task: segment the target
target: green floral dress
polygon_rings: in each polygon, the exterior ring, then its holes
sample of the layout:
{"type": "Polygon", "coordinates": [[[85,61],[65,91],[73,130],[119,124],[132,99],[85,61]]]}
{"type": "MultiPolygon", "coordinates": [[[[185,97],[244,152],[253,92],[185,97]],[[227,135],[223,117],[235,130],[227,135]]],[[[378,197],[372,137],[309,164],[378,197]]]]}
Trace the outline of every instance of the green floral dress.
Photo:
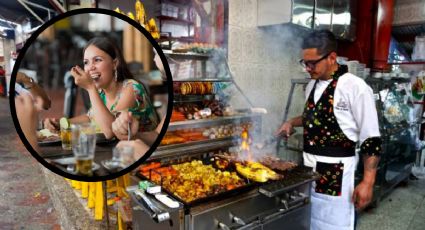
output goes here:
{"type": "MultiPolygon", "coordinates": [[[[123,81],[123,86],[120,92],[119,92],[115,101],[110,108],[108,108],[110,112],[114,114],[118,112],[116,110],[116,106],[120,98],[122,93],[122,89],[126,88],[130,83],[133,88],[135,95],[136,105],[129,109],[129,110],[135,118],[139,120],[140,124],[139,129],[140,132],[152,131],[156,128],[159,123],[159,118],[151,102],[144,86],[140,83],[135,80],[131,79],[127,79],[123,81]]],[[[106,105],[106,95],[102,89],[99,94],[104,104],[106,105]]],[[[93,122],[92,114],[92,108],[89,109],[88,115],[93,122]]]]}

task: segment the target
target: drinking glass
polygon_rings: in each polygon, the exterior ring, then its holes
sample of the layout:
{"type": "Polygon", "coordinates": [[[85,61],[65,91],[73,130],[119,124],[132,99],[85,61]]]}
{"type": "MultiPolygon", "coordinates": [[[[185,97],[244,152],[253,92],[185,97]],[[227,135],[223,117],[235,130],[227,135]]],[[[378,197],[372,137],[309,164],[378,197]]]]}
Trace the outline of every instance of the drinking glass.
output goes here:
{"type": "Polygon", "coordinates": [[[134,150],[132,146],[122,146],[118,147],[115,147],[113,150],[113,156],[112,161],[119,162],[120,162],[120,166],[124,168],[129,166],[135,161],[134,156],[134,150]]]}
{"type": "Polygon", "coordinates": [[[72,148],[75,159],[75,172],[80,175],[91,176],[93,175],[92,168],[95,150],[96,144],[96,128],[94,124],[88,123],[84,123],[80,124],[75,124],[71,125],[72,135],[72,148]]]}
{"type": "Polygon", "coordinates": [[[62,144],[62,148],[65,150],[70,150],[72,149],[71,140],[71,128],[62,128],[61,126],[60,132],[60,136],[62,144]]]}

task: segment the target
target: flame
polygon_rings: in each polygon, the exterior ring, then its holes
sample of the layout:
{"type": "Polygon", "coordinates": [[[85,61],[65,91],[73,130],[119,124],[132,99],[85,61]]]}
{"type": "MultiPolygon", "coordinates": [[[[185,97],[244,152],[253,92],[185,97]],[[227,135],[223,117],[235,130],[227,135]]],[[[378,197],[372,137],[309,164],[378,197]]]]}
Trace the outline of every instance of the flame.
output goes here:
{"type": "Polygon", "coordinates": [[[242,158],[246,159],[248,161],[253,161],[253,158],[252,153],[250,150],[250,146],[249,142],[250,142],[249,138],[249,134],[247,130],[245,129],[241,134],[241,138],[242,140],[240,148],[241,150],[242,158]]]}

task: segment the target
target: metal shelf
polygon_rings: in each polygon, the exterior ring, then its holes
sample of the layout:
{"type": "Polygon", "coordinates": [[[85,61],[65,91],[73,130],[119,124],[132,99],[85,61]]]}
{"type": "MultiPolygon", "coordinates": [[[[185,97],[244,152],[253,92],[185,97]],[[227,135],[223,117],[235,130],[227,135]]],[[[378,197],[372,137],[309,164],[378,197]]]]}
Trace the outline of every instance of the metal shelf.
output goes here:
{"type": "Polygon", "coordinates": [[[177,157],[194,153],[205,152],[216,150],[220,148],[225,148],[233,146],[236,144],[236,139],[234,142],[234,138],[230,137],[229,138],[225,138],[208,140],[196,142],[192,142],[173,145],[167,146],[159,146],[155,152],[150,156],[149,160],[167,157],[177,157]]]}
{"type": "Polygon", "coordinates": [[[376,84],[378,83],[382,84],[383,83],[387,84],[400,83],[410,83],[411,81],[411,79],[409,78],[392,78],[388,80],[382,79],[383,78],[378,78],[368,77],[368,78],[364,80],[368,83],[376,84]]]}
{"type": "Polygon", "coordinates": [[[393,63],[388,63],[388,65],[425,65],[425,61],[413,61],[411,62],[403,62],[399,63],[391,62],[393,63]]]}
{"type": "Polygon", "coordinates": [[[181,59],[189,59],[202,60],[206,60],[210,58],[212,56],[208,54],[201,54],[192,52],[184,53],[177,53],[173,52],[170,50],[163,50],[163,53],[167,56],[172,57],[170,58],[181,59]]]}
{"type": "Polygon", "coordinates": [[[156,17],[160,20],[169,21],[171,21],[183,23],[191,24],[191,25],[195,23],[192,21],[187,20],[179,18],[177,18],[169,16],[164,15],[160,15],[156,17]]]}
{"type": "Polygon", "coordinates": [[[256,114],[252,113],[254,114],[249,114],[239,115],[229,116],[219,117],[207,119],[189,120],[185,121],[173,122],[169,124],[167,131],[173,131],[180,130],[184,128],[200,128],[208,126],[217,125],[222,125],[231,123],[235,123],[252,120],[253,119],[259,119],[261,118],[261,114],[256,114]]]}
{"type": "Polygon", "coordinates": [[[177,148],[181,148],[182,149],[187,148],[194,145],[201,145],[199,146],[207,145],[213,143],[224,143],[228,141],[231,141],[237,137],[231,136],[229,137],[212,139],[208,139],[199,141],[189,141],[184,143],[165,145],[160,145],[157,149],[157,151],[164,151],[177,148]]]}
{"type": "Polygon", "coordinates": [[[216,96],[212,94],[200,95],[183,95],[178,94],[174,95],[174,103],[183,103],[198,102],[206,100],[213,100],[215,97],[216,96]]]}
{"type": "Polygon", "coordinates": [[[190,78],[186,79],[173,79],[174,82],[233,82],[233,80],[229,78],[224,79],[214,78],[190,78]]]}

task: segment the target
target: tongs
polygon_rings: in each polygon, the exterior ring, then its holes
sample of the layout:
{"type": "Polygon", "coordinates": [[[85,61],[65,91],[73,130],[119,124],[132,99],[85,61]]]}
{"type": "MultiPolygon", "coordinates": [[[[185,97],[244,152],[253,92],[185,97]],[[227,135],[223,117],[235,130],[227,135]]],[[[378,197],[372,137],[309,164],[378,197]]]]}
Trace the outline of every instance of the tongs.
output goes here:
{"type": "Polygon", "coordinates": [[[150,210],[149,210],[151,218],[153,218],[157,223],[162,222],[170,219],[170,215],[169,212],[163,210],[157,206],[146,196],[145,192],[143,192],[139,190],[135,190],[134,193],[136,195],[139,197],[140,197],[150,210]]]}

